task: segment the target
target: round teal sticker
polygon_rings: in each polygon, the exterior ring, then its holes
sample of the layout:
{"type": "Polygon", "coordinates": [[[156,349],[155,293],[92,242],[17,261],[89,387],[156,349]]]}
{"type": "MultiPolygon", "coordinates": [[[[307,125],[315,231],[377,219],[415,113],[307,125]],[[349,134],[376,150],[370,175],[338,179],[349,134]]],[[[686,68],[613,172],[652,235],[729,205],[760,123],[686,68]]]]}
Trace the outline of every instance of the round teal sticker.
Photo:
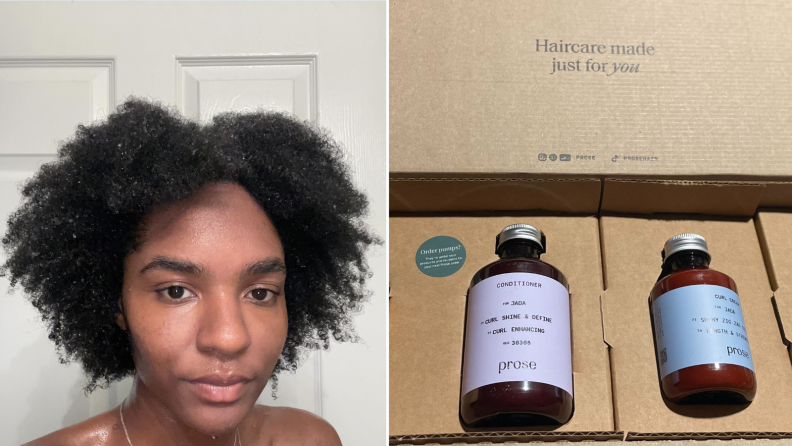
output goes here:
{"type": "Polygon", "coordinates": [[[415,259],[418,269],[425,274],[432,277],[444,277],[449,276],[457,272],[464,264],[466,257],[466,250],[460,241],[455,238],[448,236],[436,236],[426,241],[421,245],[416,253],[415,259]]]}

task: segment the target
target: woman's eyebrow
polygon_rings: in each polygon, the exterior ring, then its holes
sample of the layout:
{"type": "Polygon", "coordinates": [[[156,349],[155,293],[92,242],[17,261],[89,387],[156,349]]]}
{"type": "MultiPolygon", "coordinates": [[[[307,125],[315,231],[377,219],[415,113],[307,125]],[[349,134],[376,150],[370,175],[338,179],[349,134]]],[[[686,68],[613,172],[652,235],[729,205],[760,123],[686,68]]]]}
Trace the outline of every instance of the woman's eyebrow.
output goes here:
{"type": "Polygon", "coordinates": [[[260,275],[279,272],[286,273],[286,268],[282,259],[277,257],[270,257],[265,259],[259,260],[247,266],[240,276],[240,279],[250,276],[260,275]]]}
{"type": "MultiPolygon", "coordinates": [[[[201,277],[200,276],[204,275],[205,269],[191,261],[175,259],[164,256],[157,256],[139,271],[141,275],[151,270],[160,270],[177,272],[201,277]]],[[[280,272],[286,273],[286,268],[283,260],[277,257],[270,257],[249,264],[240,275],[240,278],[251,276],[280,272]]]]}
{"type": "Polygon", "coordinates": [[[189,261],[175,259],[163,256],[156,256],[154,259],[141,269],[140,273],[141,275],[151,270],[160,270],[178,272],[191,275],[202,276],[204,272],[203,268],[189,261]]]}

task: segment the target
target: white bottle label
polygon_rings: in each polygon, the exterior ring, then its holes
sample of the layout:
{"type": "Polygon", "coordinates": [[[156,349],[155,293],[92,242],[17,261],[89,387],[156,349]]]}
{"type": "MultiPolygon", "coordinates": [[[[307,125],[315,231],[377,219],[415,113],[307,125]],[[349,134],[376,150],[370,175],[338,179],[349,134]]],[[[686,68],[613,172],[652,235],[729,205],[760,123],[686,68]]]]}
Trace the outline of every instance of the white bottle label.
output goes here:
{"type": "Polygon", "coordinates": [[[700,284],[681,287],[667,292],[656,299],[652,306],[657,355],[661,379],[678,370],[697,365],[720,363],[743,366],[753,371],[754,368],[739,297],[735,292],[722,286],[700,284]]]}
{"type": "Polygon", "coordinates": [[[569,292],[561,283],[548,277],[531,273],[505,273],[485,279],[473,286],[469,293],[462,385],[462,395],[482,386],[500,382],[519,381],[539,382],[559,387],[573,395],[569,292]]]}

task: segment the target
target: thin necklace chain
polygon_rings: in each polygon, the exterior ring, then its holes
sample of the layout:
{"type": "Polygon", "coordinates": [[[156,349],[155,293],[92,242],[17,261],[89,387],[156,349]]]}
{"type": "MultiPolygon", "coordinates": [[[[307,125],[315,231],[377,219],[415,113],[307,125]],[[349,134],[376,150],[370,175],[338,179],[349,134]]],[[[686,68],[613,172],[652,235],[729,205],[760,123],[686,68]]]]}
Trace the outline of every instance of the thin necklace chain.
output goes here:
{"type": "MultiPolygon", "coordinates": [[[[122,409],[123,406],[126,401],[126,397],[122,404],[119,408],[119,412],[122,424],[129,446],[133,446],[128,433],[124,420],[122,409]]],[[[233,446],[237,446],[237,439],[239,438],[239,446],[241,446],[241,439],[239,436],[239,430],[237,426],[235,433],[234,444],[233,446]]]]}

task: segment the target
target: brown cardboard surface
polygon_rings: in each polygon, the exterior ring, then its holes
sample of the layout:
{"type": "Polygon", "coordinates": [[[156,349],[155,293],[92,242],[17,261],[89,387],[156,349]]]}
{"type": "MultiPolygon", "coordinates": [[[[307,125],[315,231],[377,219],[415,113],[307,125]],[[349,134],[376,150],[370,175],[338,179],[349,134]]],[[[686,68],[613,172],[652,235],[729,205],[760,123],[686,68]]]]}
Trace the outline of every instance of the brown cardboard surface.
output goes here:
{"type": "Polygon", "coordinates": [[[496,443],[519,444],[526,444],[538,442],[561,441],[573,441],[578,442],[591,441],[622,440],[625,436],[620,432],[551,432],[475,432],[460,434],[399,435],[390,437],[389,441],[391,445],[407,444],[412,445],[463,444],[491,444],[496,443]]]}
{"type": "Polygon", "coordinates": [[[623,213],[696,213],[714,215],[753,216],[765,191],[764,184],[730,181],[706,181],[606,179],[602,195],[601,211],[623,213]]]}
{"type": "MultiPolygon", "coordinates": [[[[462,433],[457,416],[465,292],[472,273],[493,259],[494,235],[506,224],[493,217],[391,217],[390,390],[390,444],[440,444],[620,437],[609,431],[627,431],[627,440],[792,437],[792,367],[775,318],[772,295],[788,339],[792,336],[792,212],[761,212],[752,220],[758,207],[792,208],[792,57],[792,4],[783,0],[752,2],[618,0],[562,1],[390,0],[390,211],[427,213],[536,211],[633,214],[601,218],[603,270],[607,290],[600,294],[612,376],[600,377],[589,396],[580,393],[579,342],[593,342],[574,328],[577,411],[570,425],[545,434],[462,433]],[[758,378],[758,397],[745,411],[692,409],[684,416],[665,407],[659,392],[647,298],[660,269],[660,251],[666,238],[688,230],[706,236],[713,253],[713,267],[732,276],[739,287],[758,378]],[[655,56],[594,55],[593,59],[640,64],[639,72],[606,76],[572,72],[550,74],[552,59],[585,63],[589,55],[535,52],[536,40],[568,43],[645,44],[656,48],[655,56]],[[426,239],[440,234],[467,238],[468,260],[460,272],[441,280],[417,272],[414,250],[426,239]],[[612,386],[614,403],[606,412],[585,412],[583,397],[593,404],[612,386]],[[668,218],[635,215],[666,212],[705,215],[668,218]],[[428,348],[426,339],[440,339],[439,348],[428,348]],[[480,260],[475,260],[471,246],[480,247],[480,260]]],[[[592,264],[564,250],[544,255],[571,279],[573,304],[583,301],[592,306],[583,317],[593,318],[595,297],[578,287],[586,282],[595,290],[602,284],[569,277],[577,267],[592,264]]],[[[545,230],[561,233],[592,217],[518,217],[545,230]],[[540,219],[556,219],[544,227],[540,219]]],[[[731,440],[744,446],[792,444],[789,440],[731,440]]],[[[587,229],[568,236],[579,240],[587,229]]]]}
{"type": "Polygon", "coordinates": [[[425,211],[439,212],[450,211],[502,211],[535,210],[595,214],[599,208],[601,185],[599,179],[581,178],[552,179],[511,177],[507,178],[492,177],[484,178],[441,178],[412,177],[408,178],[391,178],[389,185],[390,210],[414,212],[425,211]]]}
{"type": "Polygon", "coordinates": [[[787,211],[765,211],[757,213],[756,222],[757,230],[762,246],[767,269],[773,291],[779,319],[782,325],[784,335],[788,343],[792,337],[792,210],[787,211]]]}
{"type": "Polygon", "coordinates": [[[620,0],[456,1],[390,0],[390,172],[472,173],[615,174],[771,176],[789,177],[792,170],[792,83],[788,81],[792,66],[792,4],[783,0],[753,2],[620,0]],[[638,72],[611,75],[582,71],[551,74],[552,60],[581,63],[584,71],[587,61],[638,65],[638,72]],[[546,38],[550,42],[604,44],[607,54],[553,53],[535,50],[546,38]],[[613,55],[611,45],[642,45],[655,47],[654,55],[613,55]],[[563,154],[570,154],[570,161],[562,161],[563,154]]]}
{"type": "MultiPolygon", "coordinates": [[[[573,365],[576,411],[570,423],[547,435],[556,437],[564,432],[597,437],[593,433],[613,430],[613,422],[607,349],[602,339],[599,297],[602,288],[597,218],[593,217],[520,216],[516,217],[394,217],[390,219],[390,274],[391,296],[389,305],[390,331],[389,370],[390,436],[420,436],[421,441],[467,438],[454,435],[464,433],[458,417],[460,374],[464,326],[465,296],[470,281],[475,271],[498,258],[494,253],[496,235],[503,227],[516,222],[527,222],[546,232],[548,249],[542,258],[560,269],[568,278],[572,298],[573,344],[573,365]],[[429,277],[418,270],[415,263],[416,251],[423,242],[439,234],[458,238],[466,248],[467,258],[463,267],[455,274],[442,278],[429,277]]],[[[613,438],[613,432],[597,438],[613,438]]]]}
{"type": "Polygon", "coordinates": [[[778,443],[781,440],[792,441],[792,432],[683,432],[679,433],[628,433],[624,440],[633,441],[641,441],[642,443],[655,444],[678,445],[693,444],[692,442],[698,445],[712,443],[714,439],[715,441],[730,440],[729,446],[735,441],[745,444],[750,444],[754,443],[765,444],[764,441],[769,441],[771,440],[780,444],[790,444],[783,442],[778,443]],[[662,440],[674,440],[673,444],[662,440]]]}
{"type": "Polygon", "coordinates": [[[390,211],[395,212],[455,212],[539,210],[557,212],[594,214],[599,211],[621,213],[694,213],[708,215],[753,216],[758,207],[779,208],[792,206],[792,182],[718,180],[697,178],[595,178],[570,175],[549,177],[513,173],[497,175],[392,174],[389,183],[390,211]]]}
{"type": "MultiPolygon", "coordinates": [[[[627,440],[640,440],[642,446],[792,446],[792,439],[789,439],[789,433],[761,434],[757,435],[746,433],[745,438],[733,438],[725,435],[688,433],[681,436],[674,434],[662,436],[662,440],[655,437],[636,435],[627,440]],[[728,443],[723,442],[728,439],[728,443]]],[[[482,436],[473,436],[463,442],[452,436],[442,438],[435,436],[393,437],[390,441],[390,445],[441,445],[493,444],[489,441],[498,442],[502,439],[492,436],[488,437],[482,436]]],[[[548,437],[532,439],[524,439],[516,433],[511,433],[515,435],[503,437],[513,439],[508,444],[515,445],[536,445],[536,441],[552,441],[547,439],[548,437]]],[[[582,446],[597,446],[602,443],[584,440],[578,443],[582,446]]],[[[613,440],[622,439],[620,436],[609,439],[613,440]]]]}
{"type": "MultiPolygon", "coordinates": [[[[643,446],[792,446],[792,439],[771,439],[779,437],[762,437],[757,439],[731,439],[726,443],[719,439],[698,439],[676,440],[672,441],[668,440],[642,440],[640,444],[643,446]]],[[[465,443],[441,440],[422,443],[418,443],[404,442],[397,439],[390,442],[391,445],[410,444],[425,444],[429,445],[440,444],[445,444],[459,445],[475,443],[476,444],[480,442],[465,442],[465,443]]],[[[581,441],[579,446],[598,446],[602,443],[595,443],[591,441],[581,441]]],[[[509,443],[513,445],[535,445],[535,442],[520,441],[509,443]]],[[[491,444],[488,442],[482,442],[482,444],[491,444]]]]}
{"type": "MultiPolygon", "coordinates": [[[[603,216],[600,221],[606,290],[603,294],[603,314],[605,337],[611,348],[615,417],[617,429],[633,433],[658,433],[691,432],[697,433],[778,432],[792,432],[792,368],[779,332],[771,299],[772,294],[756,230],[752,219],[721,219],[685,217],[660,217],[652,218],[603,216]],[[743,410],[735,413],[727,406],[712,408],[689,406],[676,412],[667,408],[660,395],[647,299],[660,271],[662,246],[669,237],[684,232],[694,232],[706,237],[713,258],[711,267],[729,275],[735,280],[741,299],[757,377],[758,392],[753,402],[743,410]]],[[[677,434],[677,438],[694,436],[677,434]]]]}
{"type": "Polygon", "coordinates": [[[765,190],[761,202],[761,207],[772,208],[792,208],[792,182],[776,181],[769,181],[765,183],[765,190]]]}

